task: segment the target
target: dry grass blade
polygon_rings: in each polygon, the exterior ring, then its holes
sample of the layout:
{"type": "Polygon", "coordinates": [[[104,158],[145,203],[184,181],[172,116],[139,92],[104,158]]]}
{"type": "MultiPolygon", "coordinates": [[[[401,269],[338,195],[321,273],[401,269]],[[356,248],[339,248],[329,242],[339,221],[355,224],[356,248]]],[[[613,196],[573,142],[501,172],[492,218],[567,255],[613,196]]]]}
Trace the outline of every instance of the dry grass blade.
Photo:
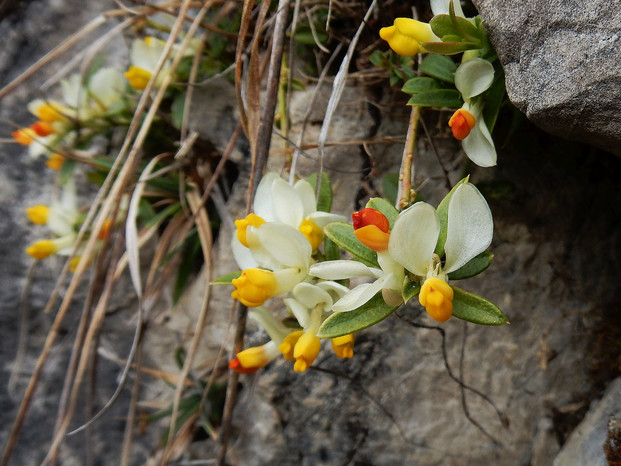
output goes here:
{"type": "MultiPolygon", "coordinates": [[[[188,375],[195,355],[200,342],[208,311],[209,297],[210,286],[206,285],[200,313],[197,321],[193,338],[184,363],[180,380],[176,387],[168,439],[163,455],[161,464],[165,464],[165,460],[169,456],[171,447],[175,443],[171,443],[175,437],[176,420],[180,402],[184,387],[184,382],[188,375]]],[[[187,199],[194,216],[195,222],[199,236],[205,262],[206,266],[206,283],[210,282],[212,238],[211,230],[207,213],[196,190],[192,189],[187,192],[187,199]]]]}

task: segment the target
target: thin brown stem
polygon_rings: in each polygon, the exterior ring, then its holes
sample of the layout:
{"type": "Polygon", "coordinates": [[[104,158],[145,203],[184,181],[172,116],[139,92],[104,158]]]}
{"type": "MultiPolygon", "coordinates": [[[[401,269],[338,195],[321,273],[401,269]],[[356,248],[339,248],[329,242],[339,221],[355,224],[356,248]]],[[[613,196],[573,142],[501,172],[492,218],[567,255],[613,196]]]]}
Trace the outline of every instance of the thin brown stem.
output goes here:
{"type": "Polygon", "coordinates": [[[421,106],[413,106],[411,113],[399,174],[398,197],[397,202],[395,207],[399,210],[402,210],[410,205],[413,201],[416,195],[415,191],[412,188],[415,176],[414,156],[416,149],[416,138],[419,121],[421,120],[421,106]]]}

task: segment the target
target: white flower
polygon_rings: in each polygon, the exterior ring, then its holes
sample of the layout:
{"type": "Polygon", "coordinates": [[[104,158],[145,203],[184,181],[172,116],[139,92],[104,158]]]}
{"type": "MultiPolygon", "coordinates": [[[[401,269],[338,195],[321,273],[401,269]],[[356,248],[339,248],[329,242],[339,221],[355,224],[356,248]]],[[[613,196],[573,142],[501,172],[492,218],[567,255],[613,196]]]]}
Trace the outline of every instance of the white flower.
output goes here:
{"type": "Polygon", "coordinates": [[[497,156],[494,144],[482,114],[483,108],[483,103],[475,98],[490,88],[494,78],[494,69],[491,63],[481,58],[472,58],[459,66],[455,74],[455,85],[461,94],[464,101],[462,108],[456,111],[449,121],[451,127],[456,138],[462,140],[462,146],[467,156],[476,164],[483,167],[488,167],[496,165],[497,156]]]}

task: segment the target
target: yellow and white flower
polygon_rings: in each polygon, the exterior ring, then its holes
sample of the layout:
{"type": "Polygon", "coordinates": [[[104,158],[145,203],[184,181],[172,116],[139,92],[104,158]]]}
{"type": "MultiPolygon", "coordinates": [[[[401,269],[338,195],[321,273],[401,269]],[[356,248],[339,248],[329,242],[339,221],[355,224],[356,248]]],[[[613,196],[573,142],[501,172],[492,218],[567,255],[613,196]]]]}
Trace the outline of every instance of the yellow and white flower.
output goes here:
{"type": "Polygon", "coordinates": [[[449,202],[446,241],[444,245],[445,259],[444,264],[435,252],[441,228],[438,214],[432,206],[423,202],[419,202],[400,213],[392,229],[388,249],[393,259],[412,273],[425,279],[419,297],[420,302],[435,320],[444,321],[451,317],[453,292],[448,283],[447,274],[457,270],[486,249],[491,242],[493,234],[493,224],[492,215],[487,202],[475,186],[467,182],[457,187],[449,202]]]}

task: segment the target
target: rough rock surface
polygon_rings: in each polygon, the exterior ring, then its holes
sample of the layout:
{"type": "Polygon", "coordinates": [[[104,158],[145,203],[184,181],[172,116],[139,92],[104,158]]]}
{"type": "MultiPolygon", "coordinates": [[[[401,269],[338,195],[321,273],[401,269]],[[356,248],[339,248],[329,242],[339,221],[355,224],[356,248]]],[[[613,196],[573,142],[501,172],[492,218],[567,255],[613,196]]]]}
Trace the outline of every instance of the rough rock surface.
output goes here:
{"type": "MultiPolygon", "coordinates": [[[[605,466],[609,464],[615,464],[611,461],[607,461],[603,448],[609,437],[613,434],[608,427],[610,423],[618,423],[621,419],[621,379],[616,379],[610,386],[601,400],[594,404],[585,418],[572,433],[563,448],[554,461],[554,466],[577,466],[587,464],[594,466],[605,466]]],[[[617,458],[621,455],[621,446],[617,440],[609,441],[616,452],[617,458]]],[[[609,456],[609,460],[613,459],[609,456]]]]}
{"type": "Polygon", "coordinates": [[[592,144],[621,156],[621,118],[618,104],[621,99],[621,38],[619,28],[621,21],[621,10],[616,2],[605,0],[591,0],[584,2],[557,0],[529,0],[518,2],[506,0],[474,0],[505,70],[507,91],[512,102],[525,113],[529,119],[548,132],[559,136],[592,144]]]}

